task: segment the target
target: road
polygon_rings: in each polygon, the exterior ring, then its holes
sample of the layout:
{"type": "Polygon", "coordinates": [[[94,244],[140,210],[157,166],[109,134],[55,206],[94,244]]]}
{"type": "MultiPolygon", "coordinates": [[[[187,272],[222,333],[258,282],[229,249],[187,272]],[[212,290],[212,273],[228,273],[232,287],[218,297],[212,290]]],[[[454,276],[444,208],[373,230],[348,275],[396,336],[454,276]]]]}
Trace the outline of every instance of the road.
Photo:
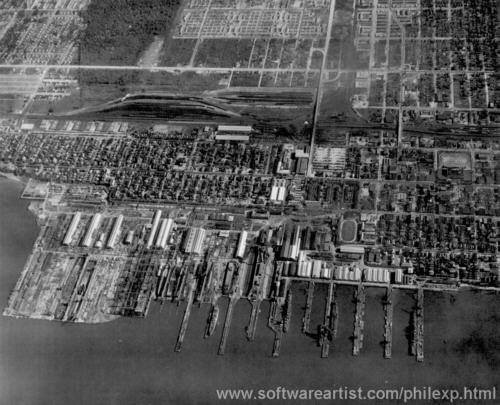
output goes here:
{"type": "Polygon", "coordinates": [[[314,150],[314,145],[317,129],[317,125],[322,97],[323,95],[324,79],[326,71],[328,58],[328,51],[331,38],[331,33],[333,25],[334,14],[335,10],[336,0],[331,0],[330,3],[328,24],[327,29],[322,62],[318,84],[316,99],[313,115],[312,130],[310,145],[310,155],[308,163],[307,175],[312,177],[312,165],[314,150]]]}
{"type": "MultiPolygon", "coordinates": [[[[84,69],[85,70],[122,70],[129,71],[140,70],[154,72],[159,72],[182,73],[186,72],[205,73],[257,72],[270,73],[284,72],[299,73],[311,72],[316,73],[322,72],[323,76],[327,76],[331,73],[386,73],[388,74],[405,72],[417,74],[444,74],[459,75],[475,73],[476,74],[495,74],[495,71],[487,70],[453,70],[449,69],[431,70],[427,69],[407,70],[400,68],[382,68],[360,69],[327,69],[326,65],[327,57],[328,57],[326,48],[324,54],[323,64],[320,69],[292,68],[263,68],[241,67],[206,67],[176,66],[160,66],[156,67],[129,65],[82,65],[70,64],[66,65],[56,64],[0,64],[0,69],[49,69],[72,70],[84,69]]],[[[322,84],[329,80],[319,79],[322,84]]],[[[326,40],[330,40],[330,34],[326,40]]]]}

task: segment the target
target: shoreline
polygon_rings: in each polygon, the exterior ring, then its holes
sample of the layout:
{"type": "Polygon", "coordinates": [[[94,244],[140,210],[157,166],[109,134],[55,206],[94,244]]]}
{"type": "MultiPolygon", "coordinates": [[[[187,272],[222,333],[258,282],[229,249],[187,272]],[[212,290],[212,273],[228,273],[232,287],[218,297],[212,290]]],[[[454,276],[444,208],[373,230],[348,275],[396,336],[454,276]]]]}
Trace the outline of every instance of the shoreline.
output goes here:
{"type": "Polygon", "coordinates": [[[30,179],[22,176],[13,175],[15,174],[11,173],[0,171],[0,178],[2,178],[16,182],[23,184],[25,186],[28,184],[29,180],[30,179]]]}

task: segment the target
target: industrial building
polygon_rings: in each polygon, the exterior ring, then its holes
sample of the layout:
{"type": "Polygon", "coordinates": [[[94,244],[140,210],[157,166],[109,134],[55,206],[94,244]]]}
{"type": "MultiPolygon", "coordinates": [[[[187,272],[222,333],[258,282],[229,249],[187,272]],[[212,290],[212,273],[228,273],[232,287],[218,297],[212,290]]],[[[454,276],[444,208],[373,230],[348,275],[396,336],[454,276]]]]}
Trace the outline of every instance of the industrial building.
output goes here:
{"type": "Polygon", "coordinates": [[[281,257],[288,259],[297,260],[299,256],[301,239],[301,230],[299,225],[291,232],[287,232],[285,238],[284,236],[284,241],[281,248],[281,257]]]}
{"type": "Polygon", "coordinates": [[[340,247],[340,251],[341,253],[356,254],[364,255],[365,248],[363,246],[355,245],[341,245],[340,247]]]}
{"type": "Polygon", "coordinates": [[[82,244],[82,246],[86,247],[90,247],[91,245],[92,238],[93,234],[99,226],[101,218],[101,214],[100,213],[96,213],[92,218],[92,219],[85,235],[82,244]]]}
{"type": "Polygon", "coordinates": [[[161,210],[157,210],[154,215],[153,217],[151,231],[148,238],[146,246],[149,250],[153,244],[160,220],[162,212],[161,210]]]}
{"type": "Polygon", "coordinates": [[[390,272],[388,269],[382,268],[373,268],[369,267],[364,269],[364,277],[365,281],[369,282],[382,283],[389,283],[390,281],[390,272]]]}
{"type": "Polygon", "coordinates": [[[63,245],[67,246],[71,244],[72,239],[81,218],[81,212],[76,212],[72,219],[64,238],[63,243],[63,245]]]}
{"type": "Polygon", "coordinates": [[[341,266],[335,268],[334,273],[335,279],[339,280],[350,281],[360,281],[362,276],[362,273],[360,269],[356,266],[352,268],[348,266],[341,266]]]}
{"type": "Polygon", "coordinates": [[[155,244],[155,247],[163,249],[165,249],[165,248],[167,244],[168,238],[173,227],[174,221],[173,219],[169,218],[162,220],[155,244]]]}
{"type": "Polygon", "coordinates": [[[246,247],[246,242],[248,233],[246,232],[248,231],[242,231],[240,234],[240,236],[237,249],[236,252],[236,257],[242,259],[244,255],[246,247]]]}
{"type": "Polygon", "coordinates": [[[190,228],[187,232],[185,237],[183,246],[184,252],[189,253],[202,254],[203,243],[205,239],[206,235],[205,229],[201,228],[190,228]]]}
{"type": "Polygon", "coordinates": [[[249,135],[233,134],[216,134],[214,138],[218,141],[224,141],[243,142],[249,142],[250,138],[249,135]]]}
{"type": "Polygon", "coordinates": [[[116,243],[123,221],[124,216],[120,214],[116,219],[109,237],[106,246],[109,249],[113,249],[116,243]]]}
{"type": "Polygon", "coordinates": [[[219,125],[217,128],[217,132],[218,134],[223,133],[240,133],[238,134],[244,133],[248,134],[249,133],[253,130],[252,126],[240,125],[219,125]]]}
{"type": "Polygon", "coordinates": [[[285,201],[287,184],[286,179],[275,179],[273,185],[271,189],[270,200],[273,202],[281,202],[285,201]]]}

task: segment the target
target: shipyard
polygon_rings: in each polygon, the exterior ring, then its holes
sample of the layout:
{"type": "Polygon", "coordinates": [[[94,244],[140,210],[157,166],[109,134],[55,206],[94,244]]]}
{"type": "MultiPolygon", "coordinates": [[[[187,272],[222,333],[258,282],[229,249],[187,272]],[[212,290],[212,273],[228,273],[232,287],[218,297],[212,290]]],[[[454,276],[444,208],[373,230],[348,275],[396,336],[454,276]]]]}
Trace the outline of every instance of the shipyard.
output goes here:
{"type": "Polygon", "coordinates": [[[12,182],[21,188],[19,205],[30,212],[22,214],[3,192],[0,250],[0,276],[8,274],[2,305],[0,348],[10,370],[18,370],[0,389],[0,403],[125,403],[216,403],[216,389],[257,389],[289,384],[328,389],[334,386],[399,387],[414,385],[498,387],[498,299],[500,292],[500,7],[495,0],[0,0],[0,181],[7,190],[12,182]],[[9,253],[18,242],[22,251],[14,260],[9,253]],[[29,232],[18,234],[30,219],[29,232]]]}
{"type": "MultiPolygon", "coordinates": [[[[186,130],[193,132],[192,127],[161,128],[155,139],[158,146],[167,138],[172,160],[163,168],[178,178],[186,191],[177,188],[171,196],[159,194],[156,201],[147,202],[144,194],[137,199],[131,192],[124,199],[118,181],[125,181],[118,162],[111,188],[101,182],[84,186],[77,183],[45,183],[43,171],[51,171],[49,161],[39,170],[32,164],[24,166],[16,174],[37,172],[38,180],[29,180],[22,197],[31,200],[31,211],[37,215],[41,229],[31,254],[9,300],[4,315],[70,322],[101,323],[123,316],[146,317],[152,300],[168,305],[184,303],[185,307],[174,350],[180,353],[187,333],[193,306],[208,305],[210,309],[203,338],[209,339],[219,328],[222,332],[218,353],[224,356],[230,333],[234,306],[238,300],[247,300],[251,305],[245,330],[248,341],[254,341],[259,317],[267,317],[267,326],[275,336],[270,356],[279,357],[292,317],[302,318],[302,332],[317,341],[320,357],[326,358],[335,342],[339,318],[352,317],[352,355],[362,357],[365,325],[366,288],[386,291],[383,301],[377,304],[384,313],[382,358],[390,359],[393,334],[393,289],[406,290],[414,294],[415,304],[409,323],[408,352],[420,362],[424,360],[424,296],[426,290],[456,292],[462,289],[495,289],[500,269],[480,229],[492,221],[476,217],[474,224],[481,256],[446,255],[448,262],[438,262],[439,250],[429,249],[433,256],[421,256],[421,247],[399,246],[394,233],[388,234],[389,214],[375,210],[386,197],[380,192],[368,208],[363,202],[365,191],[372,187],[368,178],[344,186],[343,197],[336,197],[337,190],[319,189],[325,187],[339,187],[340,182],[330,184],[312,183],[300,167],[312,157],[305,146],[285,140],[281,143],[265,144],[253,126],[221,125],[215,128],[205,127],[192,138],[185,138],[186,130]],[[199,180],[189,186],[189,177],[210,175],[250,179],[246,200],[237,200],[234,192],[242,194],[241,183],[223,182],[207,187],[199,180]],[[344,313],[336,304],[336,288],[339,284],[352,290],[355,314],[344,313]],[[327,286],[322,323],[311,324],[312,309],[316,307],[315,292],[321,284],[327,286]],[[241,165],[248,149],[254,155],[251,168],[240,167],[239,174],[221,170],[233,153],[241,165]],[[448,265],[454,260],[475,260],[483,264],[474,275],[464,267],[448,265]],[[226,160],[199,160],[202,155],[223,152],[226,160]],[[302,314],[292,313],[292,301],[304,303],[302,314]],[[229,300],[225,317],[219,316],[222,299],[229,300]],[[269,314],[261,314],[261,301],[270,301],[269,314]],[[430,268],[424,263],[434,256],[435,264],[430,268]],[[256,181],[267,181],[267,189],[257,186],[256,181]],[[251,143],[253,137],[259,139],[258,150],[251,143]],[[315,202],[312,194],[321,195],[322,203],[315,202]],[[304,286],[299,294],[292,284],[304,286]],[[254,157],[263,154],[260,166],[254,157]],[[209,162],[210,167],[199,166],[202,161],[209,162]],[[305,186],[299,187],[299,181],[307,181],[305,186]],[[225,189],[231,183],[235,191],[225,189]]],[[[402,213],[395,219],[400,225],[418,229],[428,225],[428,213],[406,216],[402,213]]],[[[467,217],[453,219],[444,212],[435,219],[460,227],[467,217]]],[[[379,190],[398,183],[373,179],[373,187],[379,190]]],[[[51,137],[44,136],[39,152],[51,151],[51,137]]],[[[3,158],[18,162],[22,155],[9,155],[4,149],[3,158]]],[[[112,142],[134,142],[122,137],[108,139],[112,142]]],[[[347,164],[343,163],[334,170],[349,170],[347,164]]],[[[89,141],[103,142],[89,135],[89,141]]]]}

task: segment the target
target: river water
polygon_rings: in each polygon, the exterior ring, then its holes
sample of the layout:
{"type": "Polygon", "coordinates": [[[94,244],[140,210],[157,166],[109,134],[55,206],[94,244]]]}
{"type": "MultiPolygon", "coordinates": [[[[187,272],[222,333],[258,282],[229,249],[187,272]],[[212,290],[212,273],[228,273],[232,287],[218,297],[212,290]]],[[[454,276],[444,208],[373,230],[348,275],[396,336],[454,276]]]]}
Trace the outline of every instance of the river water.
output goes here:
{"type": "MultiPolygon", "coordinates": [[[[65,404],[80,405],[207,404],[218,403],[215,390],[228,388],[269,389],[277,387],[312,389],[355,388],[407,388],[426,386],[461,389],[465,386],[490,388],[496,384],[498,399],[500,358],[500,295],[465,292],[457,294],[425,293],[425,361],[422,365],[408,355],[408,344],[405,333],[414,299],[409,292],[397,291],[395,297],[393,359],[386,360],[382,358],[383,312],[381,301],[383,290],[369,288],[365,320],[365,344],[360,357],[351,357],[353,317],[352,287],[338,288],[339,318],[338,335],[327,359],[321,359],[315,339],[300,333],[306,286],[297,283],[294,287],[294,301],[291,329],[283,338],[280,358],[271,358],[273,334],[266,326],[269,304],[263,303],[255,342],[247,342],[244,331],[250,312],[250,304],[244,300],[237,303],[225,356],[218,356],[217,352],[227,301],[223,304],[216,333],[208,339],[202,339],[209,307],[194,308],[181,354],[173,352],[184,306],[153,304],[147,319],[122,319],[102,325],[80,325],[25,319],[0,318],[0,405],[54,405],[65,404]]],[[[0,301],[4,306],[28,256],[38,231],[34,218],[27,210],[27,202],[18,199],[23,186],[10,180],[0,179],[0,301]]],[[[316,288],[311,326],[316,326],[322,319],[326,286],[316,288]]],[[[322,403],[356,403],[356,401],[323,401],[322,403]]],[[[372,402],[383,404],[388,401],[372,402]]]]}

